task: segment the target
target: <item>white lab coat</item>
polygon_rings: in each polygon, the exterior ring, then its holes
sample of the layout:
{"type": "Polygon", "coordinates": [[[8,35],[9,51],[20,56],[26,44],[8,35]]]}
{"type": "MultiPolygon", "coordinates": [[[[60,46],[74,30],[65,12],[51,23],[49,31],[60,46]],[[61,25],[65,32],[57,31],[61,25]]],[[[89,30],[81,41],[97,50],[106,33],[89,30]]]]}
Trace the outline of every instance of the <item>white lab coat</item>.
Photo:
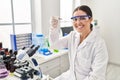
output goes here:
{"type": "Polygon", "coordinates": [[[92,31],[84,41],[79,45],[80,39],[80,34],[75,31],[73,31],[68,35],[64,37],[60,38],[59,37],[59,28],[55,28],[57,29],[51,29],[49,37],[51,45],[51,48],[59,49],[62,48],[66,48],[67,46],[69,53],[68,51],[69,57],[70,66],[69,70],[53,80],[105,80],[106,68],[107,68],[108,58],[108,54],[106,46],[104,41],[100,36],[98,30],[94,29],[92,31]]]}

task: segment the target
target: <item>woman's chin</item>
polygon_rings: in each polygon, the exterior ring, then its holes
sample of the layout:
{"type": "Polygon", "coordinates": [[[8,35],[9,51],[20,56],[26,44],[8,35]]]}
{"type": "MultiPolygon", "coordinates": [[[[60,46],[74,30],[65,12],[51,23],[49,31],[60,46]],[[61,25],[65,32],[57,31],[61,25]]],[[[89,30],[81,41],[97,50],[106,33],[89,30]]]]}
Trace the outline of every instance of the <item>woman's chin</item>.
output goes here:
{"type": "Polygon", "coordinates": [[[81,33],[83,29],[84,28],[77,28],[77,31],[81,33]]]}
{"type": "Polygon", "coordinates": [[[82,33],[82,31],[80,30],[75,30],[79,33],[82,33]]]}

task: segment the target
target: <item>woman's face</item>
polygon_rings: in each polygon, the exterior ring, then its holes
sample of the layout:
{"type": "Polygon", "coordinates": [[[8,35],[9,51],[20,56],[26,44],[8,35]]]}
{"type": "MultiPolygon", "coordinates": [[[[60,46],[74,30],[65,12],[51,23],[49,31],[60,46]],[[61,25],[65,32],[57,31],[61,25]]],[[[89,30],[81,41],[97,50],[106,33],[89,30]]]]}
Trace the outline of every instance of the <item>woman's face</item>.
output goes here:
{"type": "Polygon", "coordinates": [[[90,31],[90,26],[92,19],[91,17],[89,20],[90,15],[89,17],[84,11],[80,10],[76,11],[73,13],[73,25],[77,32],[78,31],[80,33],[85,33],[89,31],[90,31]]]}

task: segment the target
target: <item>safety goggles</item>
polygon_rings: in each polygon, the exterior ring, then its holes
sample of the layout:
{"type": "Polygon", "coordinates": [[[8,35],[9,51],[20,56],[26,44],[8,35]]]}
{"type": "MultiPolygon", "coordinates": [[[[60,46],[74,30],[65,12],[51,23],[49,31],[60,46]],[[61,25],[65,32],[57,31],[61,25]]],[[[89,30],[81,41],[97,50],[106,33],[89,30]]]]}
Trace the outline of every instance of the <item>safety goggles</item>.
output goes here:
{"type": "Polygon", "coordinates": [[[89,19],[90,18],[92,17],[87,15],[83,15],[81,16],[74,16],[70,18],[74,21],[74,22],[78,20],[81,21],[85,21],[89,19]]]}

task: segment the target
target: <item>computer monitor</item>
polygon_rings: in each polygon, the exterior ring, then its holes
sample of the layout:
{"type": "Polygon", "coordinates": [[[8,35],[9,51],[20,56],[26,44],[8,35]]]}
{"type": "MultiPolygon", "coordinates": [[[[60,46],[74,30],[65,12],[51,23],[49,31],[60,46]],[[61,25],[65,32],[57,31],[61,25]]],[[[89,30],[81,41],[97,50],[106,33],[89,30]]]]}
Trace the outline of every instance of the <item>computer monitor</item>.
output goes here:
{"type": "Polygon", "coordinates": [[[63,37],[64,36],[68,34],[72,31],[73,31],[73,26],[68,26],[70,27],[61,27],[63,37]]]}

